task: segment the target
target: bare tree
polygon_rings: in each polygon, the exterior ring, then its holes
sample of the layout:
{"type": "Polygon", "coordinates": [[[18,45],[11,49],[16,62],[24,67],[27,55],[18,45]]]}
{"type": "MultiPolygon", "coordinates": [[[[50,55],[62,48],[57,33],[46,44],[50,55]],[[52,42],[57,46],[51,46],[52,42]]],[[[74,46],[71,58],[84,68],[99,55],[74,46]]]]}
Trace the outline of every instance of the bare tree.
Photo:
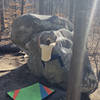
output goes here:
{"type": "Polygon", "coordinates": [[[83,65],[84,57],[85,53],[86,49],[85,51],[86,48],[87,34],[86,32],[89,19],[88,21],[87,18],[88,12],[87,14],[88,9],[87,0],[76,0],[75,5],[75,15],[74,30],[73,49],[73,53],[71,61],[71,67],[69,73],[68,88],[67,95],[67,99],[65,100],[80,100],[80,87],[82,79],[83,65]]]}
{"type": "Polygon", "coordinates": [[[21,15],[23,15],[24,11],[25,0],[22,0],[21,3],[21,15]]]}
{"type": "Polygon", "coordinates": [[[3,32],[5,28],[4,21],[4,10],[3,12],[4,8],[3,10],[4,6],[3,8],[4,4],[4,0],[0,0],[0,20],[1,28],[1,32],[3,32]]]}
{"type": "Polygon", "coordinates": [[[43,15],[44,13],[44,4],[45,0],[39,0],[39,13],[43,15]]]}
{"type": "Polygon", "coordinates": [[[70,0],[69,3],[70,7],[69,8],[69,19],[72,23],[73,20],[74,10],[74,0],[70,0]]]}
{"type": "Polygon", "coordinates": [[[0,32],[0,42],[1,40],[2,32],[3,32],[5,28],[4,21],[4,10],[3,12],[4,8],[3,10],[4,6],[3,8],[4,4],[4,0],[0,0],[0,29],[1,27],[0,32]]]}

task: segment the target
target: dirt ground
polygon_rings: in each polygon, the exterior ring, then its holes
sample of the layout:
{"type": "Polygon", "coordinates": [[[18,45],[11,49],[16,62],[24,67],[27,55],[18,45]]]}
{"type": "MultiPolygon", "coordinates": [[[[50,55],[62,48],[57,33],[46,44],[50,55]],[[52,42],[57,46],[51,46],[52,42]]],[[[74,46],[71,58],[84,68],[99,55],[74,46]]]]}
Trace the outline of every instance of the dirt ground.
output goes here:
{"type": "MultiPolygon", "coordinates": [[[[14,54],[6,54],[0,55],[0,100],[12,100],[8,97],[7,92],[9,91],[24,87],[32,84],[38,81],[30,72],[30,71],[27,66],[26,64],[27,62],[28,57],[29,56],[18,53],[20,54],[16,55],[16,53],[12,53],[14,54]]],[[[92,94],[90,96],[91,100],[100,100],[100,83],[99,86],[97,90],[92,94]]],[[[60,95],[63,94],[63,93],[58,90],[57,90],[60,95]]],[[[0,45],[4,45],[6,42],[5,43],[3,42],[2,41],[0,45]]],[[[55,98],[51,99],[53,98],[47,100],[56,100],[55,98]]],[[[59,96],[56,94],[54,94],[56,98],[56,95],[59,96]]],[[[86,100],[85,98],[84,100],[86,100]]]]}
{"type": "MultiPolygon", "coordinates": [[[[33,74],[31,74],[29,68],[28,70],[27,64],[25,64],[27,61],[28,57],[26,56],[14,56],[11,54],[5,54],[7,55],[0,56],[0,100],[12,100],[7,94],[8,91],[10,91],[21,88],[31,85],[37,82],[39,82],[47,86],[48,86],[44,79],[39,79],[33,76],[33,74]]],[[[62,98],[61,96],[66,94],[64,93],[66,92],[64,92],[59,89],[55,89],[57,88],[54,89],[58,92],[56,92],[51,96],[48,98],[45,99],[48,100],[59,100],[56,98],[60,98],[58,97],[62,98]]],[[[61,98],[60,100],[62,100],[61,98]]]]}

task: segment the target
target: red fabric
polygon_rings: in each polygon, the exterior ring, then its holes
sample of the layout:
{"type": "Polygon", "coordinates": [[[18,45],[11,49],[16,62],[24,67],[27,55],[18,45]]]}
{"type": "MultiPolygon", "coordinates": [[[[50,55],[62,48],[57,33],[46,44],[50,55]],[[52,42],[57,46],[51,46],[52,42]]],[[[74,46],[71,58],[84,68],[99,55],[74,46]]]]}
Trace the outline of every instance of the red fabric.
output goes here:
{"type": "Polygon", "coordinates": [[[20,90],[20,89],[14,91],[13,99],[16,100],[16,98],[20,90]]]}
{"type": "Polygon", "coordinates": [[[49,88],[48,89],[45,85],[44,88],[48,94],[49,96],[52,92],[49,88]]]}

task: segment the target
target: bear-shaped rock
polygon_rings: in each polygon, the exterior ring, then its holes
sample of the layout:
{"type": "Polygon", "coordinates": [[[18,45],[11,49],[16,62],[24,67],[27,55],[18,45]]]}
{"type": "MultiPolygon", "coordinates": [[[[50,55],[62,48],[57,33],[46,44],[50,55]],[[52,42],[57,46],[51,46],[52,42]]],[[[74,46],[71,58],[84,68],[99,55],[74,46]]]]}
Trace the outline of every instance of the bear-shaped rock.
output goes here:
{"type": "MultiPolygon", "coordinates": [[[[20,48],[28,54],[29,56],[28,64],[29,68],[34,75],[38,77],[43,77],[47,79],[49,83],[53,84],[57,84],[63,88],[66,89],[67,84],[68,72],[70,68],[70,63],[72,54],[73,40],[73,24],[70,23],[70,21],[64,19],[56,16],[45,16],[39,15],[27,14],[17,18],[14,22],[12,26],[12,30],[11,37],[12,41],[20,48]],[[49,45],[53,43],[55,43],[57,44],[53,46],[50,52],[51,52],[49,56],[50,56],[50,60],[48,61],[42,61],[41,56],[41,43],[48,51],[50,47],[51,46],[49,45]],[[47,45],[49,46],[46,46],[47,45]]],[[[90,64],[88,57],[88,53],[86,52],[84,63],[83,78],[81,85],[81,92],[90,92],[94,91],[97,87],[97,81],[90,64]]]]}

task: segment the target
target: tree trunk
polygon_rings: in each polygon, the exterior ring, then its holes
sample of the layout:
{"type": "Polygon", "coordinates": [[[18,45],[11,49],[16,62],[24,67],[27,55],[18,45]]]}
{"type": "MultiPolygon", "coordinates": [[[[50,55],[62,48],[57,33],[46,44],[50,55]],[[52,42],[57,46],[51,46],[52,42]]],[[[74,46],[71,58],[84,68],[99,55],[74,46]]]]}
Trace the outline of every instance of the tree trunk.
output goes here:
{"type": "Polygon", "coordinates": [[[74,0],[70,0],[69,3],[70,7],[69,8],[69,19],[72,23],[73,20],[74,10],[74,0]]]}
{"type": "Polygon", "coordinates": [[[71,61],[71,67],[69,73],[68,87],[67,90],[68,90],[67,93],[67,99],[65,100],[80,100],[80,90],[82,78],[83,64],[85,52],[86,46],[87,36],[87,32],[86,32],[88,25],[88,21],[90,20],[87,20],[88,16],[87,10],[88,12],[88,7],[87,0],[76,0],[75,3],[76,3],[75,12],[74,27],[74,37],[73,44],[74,42],[73,47],[73,53],[71,61]]]}
{"type": "Polygon", "coordinates": [[[24,9],[25,1],[23,0],[21,2],[21,15],[23,15],[24,11],[24,9]]]}
{"type": "Polygon", "coordinates": [[[3,5],[4,1],[5,0],[0,0],[0,24],[1,28],[0,31],[3,32],[5,28],[4,21],[4,10],[3,12],[4,8],[3,10],[4,3],[3,5]]]}
{"type": "Polygon", "coordinates": [[[70,7],[70,0],[65,0],[65,15],[68,19],[70,15],[70,9],[69,11],[70,7]]]}
{"type": "Polygon", "coordinates": [[[39,0],[39,14],[44,15],[44,2],[46,1],[42,0],[39,0]]]}

